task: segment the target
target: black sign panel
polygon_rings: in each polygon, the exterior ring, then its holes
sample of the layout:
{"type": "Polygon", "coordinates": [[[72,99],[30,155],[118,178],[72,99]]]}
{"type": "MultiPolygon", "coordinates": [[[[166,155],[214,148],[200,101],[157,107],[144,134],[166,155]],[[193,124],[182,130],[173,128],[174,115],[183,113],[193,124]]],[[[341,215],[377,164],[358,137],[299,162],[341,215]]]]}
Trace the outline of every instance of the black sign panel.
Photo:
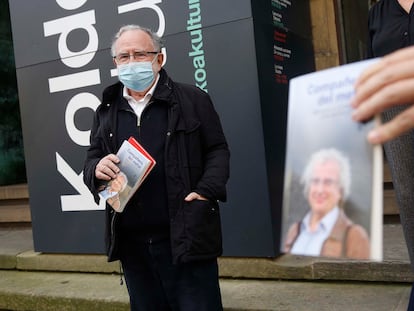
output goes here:
{"type": "MultiPolygon", "coordinates": [[[[282,185],[271,180],[269,176],[277,175],[276,181],[283,179],[285,115],[287,101],[279,93],[275,74],[273,13],[275,9],[271,0],[265,4],[247,0],[157,0],[123,1],[75,0],[35,1],[13,0],[10,4],[18,81],[35,250],[42,252],[103,253],[103,204],[97,207],[82,180],[82,169],[88,144],[93,112],[99,104],[102,89],[117,80],[110,54],[111,38],[121,25],[138,24],[151,28],[165,39],[166,69],[174,80],[194,84],[210,94],[221,118],[231,151],[231,176],[228,186],[228,202],[221,205],[224,239],[224,254],[228,256],[276,256],[278,252],[280,226],[277,219],[280,218],[282,185]],[[277,126],[268,126],[278,119],[277,126]]],[[[301,45],[306,35],[299,38],[292,49],[309,52],[307,59],[313,59],[312,51],[303,49],[301,45]]],[[[289,66],[295,67],[295,73],[306,67],[292,61],[284,67],[284,72],[289,72],[289,66]]]]}

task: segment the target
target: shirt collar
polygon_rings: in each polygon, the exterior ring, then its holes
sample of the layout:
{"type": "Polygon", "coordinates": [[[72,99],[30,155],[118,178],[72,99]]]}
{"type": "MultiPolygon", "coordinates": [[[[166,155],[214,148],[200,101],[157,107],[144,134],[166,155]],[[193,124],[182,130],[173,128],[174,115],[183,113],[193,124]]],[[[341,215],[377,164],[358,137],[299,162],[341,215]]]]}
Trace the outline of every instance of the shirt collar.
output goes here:
{"type": "MultiPolygon", "coordinates": [[[[339,214],[339,210],[338,206],[335,206],[332,210],[325,215],[320,221],[319,225],[319,229],[321,229],[327,232],[331,231],[337,219],[339,214]]],[[[311,215],[311,211],[309,211],[304,218],[301,224],[302,229],[309,231],[309,224],[311,215]]]]}

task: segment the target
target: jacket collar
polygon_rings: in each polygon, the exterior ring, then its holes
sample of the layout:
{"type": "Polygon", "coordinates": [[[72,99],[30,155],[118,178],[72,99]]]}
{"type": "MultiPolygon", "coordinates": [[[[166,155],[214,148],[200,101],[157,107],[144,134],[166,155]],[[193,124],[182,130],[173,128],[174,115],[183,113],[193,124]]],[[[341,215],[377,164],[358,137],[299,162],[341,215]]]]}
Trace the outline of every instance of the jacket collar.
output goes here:
{"type": "MultiPolygon", "coordinates": [[[[180,113],[180,107],[175,90],[176,85],[163,68],[160,71],[160,77],[151,100],[166,102],[169,106],[169,128],[172,129],[182,130],[186,128],[185,124],[183,122],[179,117],[180,113]]],[[[110,109],[110,108],[118,110],[126,110],[131,109],[127,101],[123,96],[122,92],[123,88],[123,84],[120,81],[106,88],[103,93],[103,101],[101,107],[106,107],[106,109],[110,109]],[[117,103],[114,107],[113,103],[117,103]]]]}
{"type": "Polygon", "coordinates": [[[153,99],[167,102],[170,104],[174,104],[175,102],[173,95],[174,83],[163,68],[161,68],[160,73],[159,71],[160,77],[158,83],[153,95],[153,99]]]}

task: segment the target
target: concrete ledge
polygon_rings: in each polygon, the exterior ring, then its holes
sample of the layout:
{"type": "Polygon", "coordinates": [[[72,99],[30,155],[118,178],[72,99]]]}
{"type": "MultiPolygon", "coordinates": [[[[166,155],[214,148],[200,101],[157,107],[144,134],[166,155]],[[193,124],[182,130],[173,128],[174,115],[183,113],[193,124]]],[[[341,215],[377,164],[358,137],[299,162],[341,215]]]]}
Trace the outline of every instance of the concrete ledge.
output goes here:
{"type": "Polygon", "coordinates": [[[129,310],[128,298],[126,287],[119,285],[119,276],[104,274],[70,273],[24,272],[18,271],[0,271],[0,309],[15,310],[63,311],[67,310],[86,311],[98,311],[129,310]]]}
{"type": "Polygon", "coordinates": [[[331,261],[320,261],[314,263],[314,279],[325,280],[331,280],[362,281],[391,282],[405,282],[412,283],[414,280],[414,274],[409,263],[389,261],[377,262],[356,262],[358,261],[344,263],[331,261]]]}
{"type": "Polygon", "coordinates": [[[16,268],[20,270],[43,271],[81,272],[102,273],[119,273],[120,269],[119,261],[108,263],[105,255],[81,255],[59,254],[45,254],[32,251],[28,251],[18,255],[16,268]]]}
{"type": "MultiPolygon", "coordinates": [[[[414,278],[410,268],[408,257],[402,237],[400,226],[387,225],[385,229],[387,239],[384,244],[384,262],[337,260],[288,255],[284,255],[277,258],[245,258],[225,257],[219,258],[220,283],[225,310],[247,310],[251,311],[280,310],[314,310],[321,311],[328,310],[389,311],[406,311],[411,285],[410,283],[414,278]]],[[[107,263],[105,255],[65,254],[49,254],[34,252],[31,232],[30,228],[4,228],[0,233],[0,310],[39,311],[63,310],[84,311],[129,310],[126,286],[120,286],[119,262],[107,263]]]]}
{"type": "Polygon", "coordinates": [[[0,269],[16,269],[17,267],[17,259],[15,255],[0,254],[0,269]]]}
{"type": "Polygon", "coordinates": [[[33,249],[32,233],[30,228],[25,228],[21,229],[10,229],[0,230],[0,269],[17,269],[17,256],[21,253],[28,250],[33,249]]]}
{"type": "MultiPolygon", "coordinates": [[[[402,236],[401,225],[390,225],[384,227],[384,262],[338,260],[289,255],[284,255],[277,258],[257,258],[225,257],[219,258],[219,271],[222,278],[281,280],[306,280],[392,282],[414,282],[414,274],[410,268],[407,250],[402,236]]],[[[78,272],[90,273],[119,274],[119,262],[108,263],[105,255],[65,254],[47,254],[33,251],[32,233],[30,228],[3,228],[0,232],[0,269],[10,270],[33,271],[78,272]]]]}
{"type": "Polygon", "coordinates": [[[412,283],[414,280],[414,274],[411,270],[409,262],[393,261],[374,262],[370,261],[328,260],[323,259],[289,255],[283,255],[276,259],[256,258],[228,258],[224,257],[219,259],[219,269],[221,277],[236,278],[265,279],[296,280],[356,281],[397,282],[408,282],[412,283]]]}
{"type": "MultiPolygon", "coordinates": [[[[220,284],[224,308],[227,311],[233,310],[266,311],[272,310],[319,311],[337,310],[380,311],[406,311],[410,288],[410,284],[399,284],[371,282],[312,282],[256,280],[242,280],[220,279],[220,284]]],[[[0,310],[39,311],[125,311],[129,310],[127,289],[125,285],[119,286],[119,276],[108,274],[48,272],[29,272],[0,270],[0,310]]]]}
{"type": "Polygon", "coordinates": [[[285,255],[276,259],[270,258],[241,258],[225,257],[219,258],[219,269],[221,277],[238,278],[267,279],[313,279],[313,273],[312,260],[306,257],[297,257],[285,255]]]}
{"type": "MultiPolygon", "coordinates": [[[[375,262],[367,261],[333,260],[325,260],[318,258],[288,255],[284,255],[277,258],[245,258],[223,257],[219,258],[219,265],[220,277],[224,278],[241,279],[293,280],[357,281],[394,282],[414,282],[414,275],[408,262],[394,261],[375,262]]],[[[0,255],[0,269],[15,269],[25,271],[81,272],[88,273],[119,274],[120,269],[119,262],[107,263],[105,255],[81,255],[59,254],[44,254],[31,251],[27,251],[15,256],[0,255]]]]}

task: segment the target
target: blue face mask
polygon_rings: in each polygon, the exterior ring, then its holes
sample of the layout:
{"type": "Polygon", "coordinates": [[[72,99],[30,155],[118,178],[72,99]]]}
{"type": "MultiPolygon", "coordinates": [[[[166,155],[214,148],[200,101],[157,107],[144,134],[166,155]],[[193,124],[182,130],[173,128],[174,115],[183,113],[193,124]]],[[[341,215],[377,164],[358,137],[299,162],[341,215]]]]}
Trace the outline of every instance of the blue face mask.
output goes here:
{"type": "Polygon", "coordinates": [[[146,90],[150,86],[154,80],[154,74],[152,66],[152,62],[146,61],[148,62],[131,62],[126,64],[122,64],[117,66],[118,70],[118,77],[120,81],[124,84],[124,86],[132,90],[139,92],[146,90]]]}

